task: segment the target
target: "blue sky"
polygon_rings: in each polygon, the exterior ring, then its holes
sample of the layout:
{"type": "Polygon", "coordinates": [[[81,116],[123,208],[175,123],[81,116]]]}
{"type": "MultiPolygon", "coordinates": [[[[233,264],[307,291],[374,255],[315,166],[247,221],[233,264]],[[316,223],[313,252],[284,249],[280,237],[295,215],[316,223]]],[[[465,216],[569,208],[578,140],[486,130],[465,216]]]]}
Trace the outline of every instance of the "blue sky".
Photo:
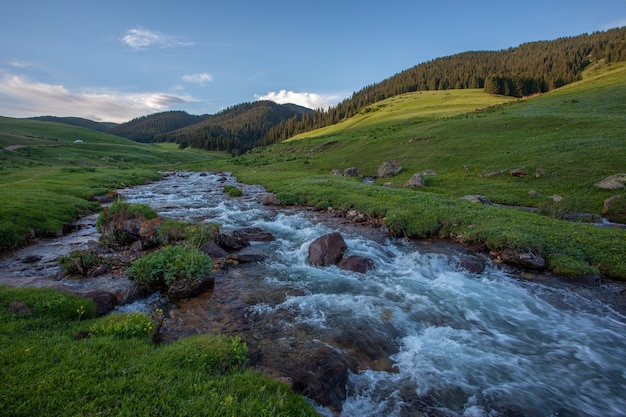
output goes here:
{"type": "Polygon", "coordinates": [[[0,115],[14,117],[46,115],[83,117],[98,121],[124,122],[140,116],[170,110],[183,110],[193,114],[213,114],[227,107],[260,99],[271,99],[279,103],[291,102],[313,108],[333,106],[354,92],[420,63],[440,57],[471,50],[500,50],[527,42],[577,35],[626,25],[626,0],[529,0],[522,2],[486,1],[350,0],[288,1],[279,0],[165,1],[153,0],[63,1],[3,0],[0,4],[0,115]]]}

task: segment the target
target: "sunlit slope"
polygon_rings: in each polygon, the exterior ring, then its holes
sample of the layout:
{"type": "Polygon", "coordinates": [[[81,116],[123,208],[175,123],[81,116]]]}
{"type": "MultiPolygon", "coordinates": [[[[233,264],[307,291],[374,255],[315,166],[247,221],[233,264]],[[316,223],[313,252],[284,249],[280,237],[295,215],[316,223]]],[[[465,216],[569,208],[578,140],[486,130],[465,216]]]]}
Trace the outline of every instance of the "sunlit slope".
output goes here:
{"type": "Polygon", "coordinates": [[[461,90],[429,91],[421,91],[403,94],[383,100],[365,108],[357,115],[340,123],[310,132],[295,136],[289,140],[312,138],[330,134],[338,133],[355,128],[366,128],[388,123],[400,123],[405,120],[432,120],[466,113],[498,104],[505,103],[516,99],[511,97],[488,94],[481,89],[465,89],[461,90]]]}

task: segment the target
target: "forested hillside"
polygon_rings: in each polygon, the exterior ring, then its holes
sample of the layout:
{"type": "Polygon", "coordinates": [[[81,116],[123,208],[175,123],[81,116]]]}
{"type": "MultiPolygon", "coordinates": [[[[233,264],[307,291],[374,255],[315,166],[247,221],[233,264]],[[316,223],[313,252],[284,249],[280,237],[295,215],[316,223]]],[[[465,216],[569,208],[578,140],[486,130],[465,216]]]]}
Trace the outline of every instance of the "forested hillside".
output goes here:
{"type": "Polygon", "coordinates": [[[520,97],[548,91],[580,79],[582,71],[590,64],[598,61],[617,62],[626,60],[626,27],[617,29],[548,41],[538,41],[499,51],[474,51],[436,59],[416,66],[399,73],[379,83],[365,87],[337,105],[328,109],[317,109],[312,116],[303,118],[302,122],[288,121],[274,127],[264,139],[265,144],[279,142],[297,134],[333,124],[353,116],[366,106],[387,98],[404,93],[422,90],[440,90],[474,88],[484,88],[489,93],[520,97]]]}
{"type": "Polygon", "coordinates": [[[272,127],[284,121],[292,120],[299,121],[304,115],[313,114],[312,110],[297,105],[289,104],[280,105],[271,101],[260,101],[251,103],[244,103],[228,108],[221,112],[208,117],[199,123],[166,133],[155,135],[154,140],[158,142],[172,142],[177,143],[183,148],[188,146],[201,149],[226,151],[236,155],[247,151],[259,145],[260,139],[264,137],[272,127]]]}
{"type": "Polygon", "coordinates": [[[183,111],[169,111],[140,117],[123,124],[118,125],[107,132],[139,142],[143,142],[147,143],[155,141],[155,136],[187,126],[198,123],[207,118],[207,116],[200,116],[190,115],[183,111]]]}

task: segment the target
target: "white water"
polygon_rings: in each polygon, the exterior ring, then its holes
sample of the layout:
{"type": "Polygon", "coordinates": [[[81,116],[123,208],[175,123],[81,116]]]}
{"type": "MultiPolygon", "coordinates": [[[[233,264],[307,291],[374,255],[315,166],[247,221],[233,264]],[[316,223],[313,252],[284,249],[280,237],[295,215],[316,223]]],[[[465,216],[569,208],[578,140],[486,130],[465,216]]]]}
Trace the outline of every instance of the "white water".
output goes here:
{"type": "MultiPolygon", "coordinates": [[[[456,257],[426,252],[416,245],[393,240],[382,244],[342,231],[348,245],[348,253],[366,256],[374,260],[377,269],[364,274],[343,271],[335,267],[310,267],[306,261],[308,246],[314,239],[331,231],[328,226],[313,223],[300,213],[272,215],[256,201],[265,193],[260,187],[238,185],[244,189],[244,198],[227,198],[222,191],[223,184],[216,175],[178,174],[158,183],[121,191],[128,201],[148,203],[164,216],[196,221],[219,222],[225,229],[255,226],[273,233],[278,240],[264,244],[269,257],[262,265],[265,285],[290,286],[300,291],[279,304],[258,304],[250,308],[255,314],[268,315],[283,310],[320,332],[360,329],[382,335],[399,346],[392,358],[398,372],[366,371],[350,375],[347,398],[341,416],[399,416],[418,415],[457,416],[626,416],[626,318],[596,300],[584,298],[569,290],[519,280],[491,266],[480,276],[459,269],[456,257]]],[[[226,184],[234,184],[234,179],[228,177],[226,184]]]]}

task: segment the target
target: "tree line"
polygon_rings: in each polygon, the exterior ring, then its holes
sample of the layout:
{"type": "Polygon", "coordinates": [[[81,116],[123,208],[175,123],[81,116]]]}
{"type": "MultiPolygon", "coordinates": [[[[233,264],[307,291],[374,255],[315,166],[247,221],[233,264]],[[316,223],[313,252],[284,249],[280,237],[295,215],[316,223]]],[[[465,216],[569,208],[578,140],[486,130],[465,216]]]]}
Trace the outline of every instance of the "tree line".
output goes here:
{"type": "Polygon", "coordinates": [[[437,90],[483,88],[489,93],[520,97],[546,92],[580,79],[583,70],[589,65],[597,61],[617,62],[626,60],[626,27],[549,41],[538,41],[499,51],[471,51],[429,61],[408,69],[378,83],[367,86],[336,106],[317,110],[311,115],[298,120],[288,120],[273,127],[260,143],[267,144],[279,142],[297,134],[334,124],[357,114],[361,109],[378,101],[400,94],[423,90],[437,90]]]}

